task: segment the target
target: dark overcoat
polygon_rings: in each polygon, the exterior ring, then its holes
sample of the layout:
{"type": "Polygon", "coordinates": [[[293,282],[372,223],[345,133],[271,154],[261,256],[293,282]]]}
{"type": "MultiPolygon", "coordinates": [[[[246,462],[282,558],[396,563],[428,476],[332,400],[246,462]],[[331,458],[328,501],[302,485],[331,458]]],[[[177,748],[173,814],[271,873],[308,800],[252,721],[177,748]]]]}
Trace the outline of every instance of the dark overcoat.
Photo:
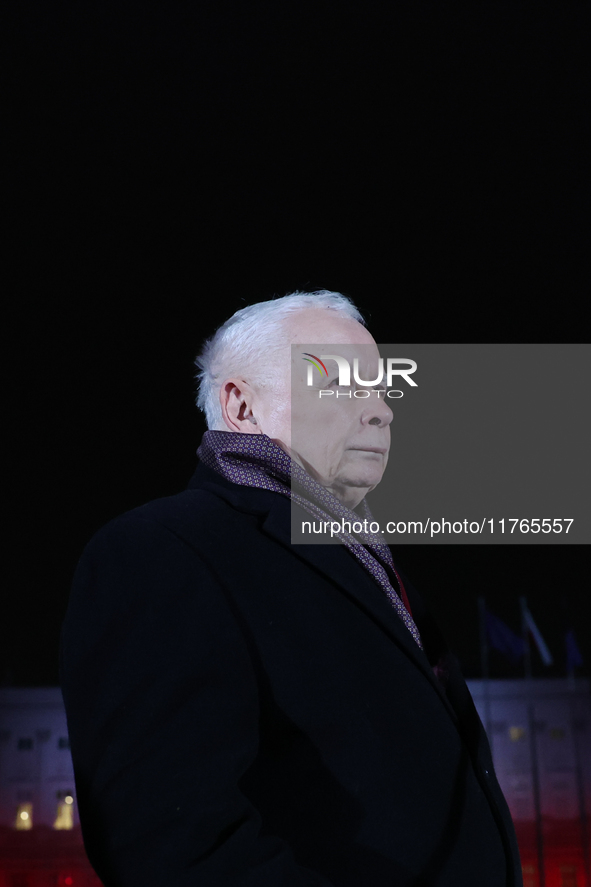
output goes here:
{"type": "Polygon", "coordinates": [[[406,590],[426,648],[421,652],[380,587],[344,545],[291,545],[289,500],[278,493],[235,485],[200,463],[187,492],[149,503],[112,521],[91,540],[79,564],[63,630],[61,672],[82,827],[88,856],[106,887],[468,887],[515,887],[522,883],[519,857],[511,818],[494,773],[488,742],[457,663],[453,658],[446,691],[431,669],[445,650],[443,640],[411,585],[406,590]]]}

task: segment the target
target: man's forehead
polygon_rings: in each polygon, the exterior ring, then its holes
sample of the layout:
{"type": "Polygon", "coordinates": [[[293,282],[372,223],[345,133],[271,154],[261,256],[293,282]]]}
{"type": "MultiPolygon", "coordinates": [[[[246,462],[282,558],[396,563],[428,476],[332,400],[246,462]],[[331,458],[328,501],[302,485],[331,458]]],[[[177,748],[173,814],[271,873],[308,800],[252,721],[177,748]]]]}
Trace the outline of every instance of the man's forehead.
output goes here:
{"type": "Polygon", "coordinates": [[[289,321],[290,340],[292,344],[315,342],[360,344],[369,345],[375,344],[374,339],[365,327],[352,318],[343,317],[334,311],[313,308],[303,310],[293,315],[289,321]]]}

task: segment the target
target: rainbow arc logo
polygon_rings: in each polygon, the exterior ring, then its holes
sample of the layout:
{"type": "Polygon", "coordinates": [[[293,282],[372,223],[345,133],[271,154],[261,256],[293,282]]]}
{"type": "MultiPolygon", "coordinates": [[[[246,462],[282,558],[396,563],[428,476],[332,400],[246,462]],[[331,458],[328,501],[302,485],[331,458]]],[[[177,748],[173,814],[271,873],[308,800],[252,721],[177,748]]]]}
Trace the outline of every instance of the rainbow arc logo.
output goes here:
{"type": "Polygon", "coordinates": [[[317,368],[322,375],[323,369],[325,375],[328,376],[328,372],[323,362],[319,358],[312,354],[305,352],[303,353],[306,355],[303,359],[317,368]]]}

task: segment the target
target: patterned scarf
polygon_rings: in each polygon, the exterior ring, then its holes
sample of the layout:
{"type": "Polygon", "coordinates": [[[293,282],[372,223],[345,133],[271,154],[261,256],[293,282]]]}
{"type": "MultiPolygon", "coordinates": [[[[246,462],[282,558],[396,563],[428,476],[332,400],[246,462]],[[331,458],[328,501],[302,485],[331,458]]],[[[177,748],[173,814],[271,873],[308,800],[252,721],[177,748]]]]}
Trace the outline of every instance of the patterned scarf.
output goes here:
{"type": "MultiPolygon", "coordinates": [[[[338,519],[343,527],[343,521],[359,523],[359,516],[340,502],[336,497],[318,482],[265,434],[255,435],[221,431],[206,431],[196,454],[204,464],[236,484],[270,490],[288,497],[319,520],[338,519]]],[[[374,534],[361,532],[354,535],[344,532],[335,534],[351,552],[385,592],[393,607],[418,645],[422,649],[420,634],[411,614],[407,596],[402,582],[395,568],[389,547],[374,534]],[[398,586],[398,592],[393,586],[390,576],[398,586]]],[[[373,517],[364,498],[361,504],[364,518],[370,523],[373,517]]]]}

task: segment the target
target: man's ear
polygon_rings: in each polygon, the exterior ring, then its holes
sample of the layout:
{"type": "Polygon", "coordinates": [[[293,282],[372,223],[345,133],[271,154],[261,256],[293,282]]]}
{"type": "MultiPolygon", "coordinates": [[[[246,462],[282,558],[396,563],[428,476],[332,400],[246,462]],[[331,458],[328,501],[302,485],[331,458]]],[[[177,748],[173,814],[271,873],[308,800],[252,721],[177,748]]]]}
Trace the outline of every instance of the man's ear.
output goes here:
{"type": "Polygon", "coordinates": [[[223,418],[226,425],[230,431],[252,434],[258,434],[262,433],[253,412],[252,408],[254,397],[253,389],[246,381],[240,378],[233,378],[225,381],[220,390],[220,404],[223,418]]]}

